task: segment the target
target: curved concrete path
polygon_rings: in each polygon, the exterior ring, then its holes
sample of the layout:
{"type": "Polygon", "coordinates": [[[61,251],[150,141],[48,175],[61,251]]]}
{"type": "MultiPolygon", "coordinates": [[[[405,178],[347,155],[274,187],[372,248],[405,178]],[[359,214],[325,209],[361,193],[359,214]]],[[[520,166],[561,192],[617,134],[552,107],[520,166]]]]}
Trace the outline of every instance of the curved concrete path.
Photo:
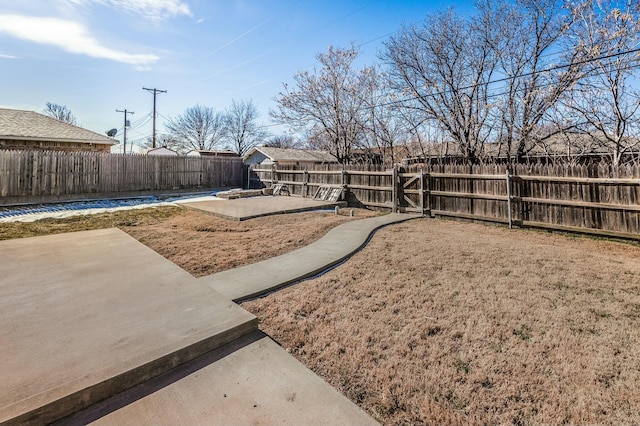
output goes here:
{"type": "Polygon", "coordinates": [[[315,275],[340,263],[362,248],[366,243],[375,230],[387,225],[421,217],[416,215],[396,213],[351,221],[342,224],[334,228],[319,240],[305,247],[283,255],[260,262],[198,278],[201,282],[230,299],[237,302],[268,293],[274,290],[315,275]]]}

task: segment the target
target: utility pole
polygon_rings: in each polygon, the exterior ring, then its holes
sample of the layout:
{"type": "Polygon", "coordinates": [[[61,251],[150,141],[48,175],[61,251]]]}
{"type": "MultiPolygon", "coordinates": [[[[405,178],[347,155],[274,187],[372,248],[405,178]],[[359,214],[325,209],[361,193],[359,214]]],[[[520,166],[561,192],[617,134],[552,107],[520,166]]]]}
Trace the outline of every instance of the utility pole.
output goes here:
{"type": "Polygon", "coordinates": [[[156,148],[156,97],[158,93],[167,93],[167,91],[165,90],[161,90],[154,88],[153,89],[144,87],[142,89],[150,92],[153,93],[153,123],[152,144],[152,148],[156,148]]]}
{"type": "Polygon", "coordinates": [[[123,154],[126,154],[126,145],[127,125],[128,122],[127,119],[127,114],[134,114],[134,112],[133,111],[129,111],[126,109],[122,110],[116,110],[116,112],[120,112],[124,113],[124,135],[123,140],[124,138],[123,149],[123,154]]]}

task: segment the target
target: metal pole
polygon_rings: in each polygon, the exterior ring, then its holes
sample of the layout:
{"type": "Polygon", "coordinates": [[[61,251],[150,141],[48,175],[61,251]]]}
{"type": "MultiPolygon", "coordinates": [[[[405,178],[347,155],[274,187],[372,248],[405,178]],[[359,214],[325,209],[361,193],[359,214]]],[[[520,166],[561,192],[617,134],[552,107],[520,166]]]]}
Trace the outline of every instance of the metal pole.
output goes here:
{"type": "Polygon", "coordinates": [[[124,126],[123,145],[123,154],[126,154],[126,146],[127,126],[127,114],[134,114],[134,112],[133,111],[129,111],[126,109],[122,110],[116,110],[116,112],[120,112],[124,113],[124,126]]]}

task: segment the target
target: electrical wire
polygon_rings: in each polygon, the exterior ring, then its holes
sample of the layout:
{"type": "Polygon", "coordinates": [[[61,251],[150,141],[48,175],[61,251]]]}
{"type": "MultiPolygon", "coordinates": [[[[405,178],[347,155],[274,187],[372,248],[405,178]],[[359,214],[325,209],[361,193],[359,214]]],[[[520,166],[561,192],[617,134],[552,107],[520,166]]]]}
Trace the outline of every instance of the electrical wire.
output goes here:
{"type": "MultiPolygon", "coordinates": [[[[193,80],[193,82],[199,82],[210,79],[243,66],[253,62],[276,51],[284,49],[291,45],[291,43],[285,43],[253,57],[239,62],[231,66],[212,74],[193,80]]],[[[375,2],[370,2],[365,5],[334,20],[326,24],[308,32],[308,34],[314,34],[339,22],[358,13],[372,5],[375,2]]],[[[256,26],[215,50],[210,54],[203,56],[202,59],[215,53],[241,38],[247,35],[274,18],[270,18],[256,26]]],[[[255,87],[260,84],[257,84],[252,87],[255,87]]]]}
{"type": "MultiPolygon", "coordinates": [[[[640,52],[640,48],[636,48],[625,51],[603,55],[595,58],[591,58],[567,64],[556,65],[540,70],[533,71],[514,76],[507,77],[491,80],[487,82],[477,83],[461,87],[455,90],[460,91],[467,90],[502,82],[506,82],[521,78],[568,68],[579,65],[584,65],[589,63],[624,55],[640,52]]],[[[445,90],[443,91],[421,95],[417,95],[369,107],[367,109],[379,107],[388,106],[409,102],[427,97],[434,97],[446,95],[452,93],[452,90],[445,90]]]]}

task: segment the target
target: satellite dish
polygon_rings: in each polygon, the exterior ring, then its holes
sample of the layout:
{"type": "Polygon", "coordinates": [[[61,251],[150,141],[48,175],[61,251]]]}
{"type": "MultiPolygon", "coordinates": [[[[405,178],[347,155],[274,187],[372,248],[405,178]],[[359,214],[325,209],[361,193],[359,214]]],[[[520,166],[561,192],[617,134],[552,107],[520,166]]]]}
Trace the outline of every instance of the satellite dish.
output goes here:
{"type": "Polygon", "coordinates": [[[107,136],[112,137],[113,137],[117,134],[117,130],[118,129],[114,128],[112,129],[111,129],[106,132],[107,136]]]}

